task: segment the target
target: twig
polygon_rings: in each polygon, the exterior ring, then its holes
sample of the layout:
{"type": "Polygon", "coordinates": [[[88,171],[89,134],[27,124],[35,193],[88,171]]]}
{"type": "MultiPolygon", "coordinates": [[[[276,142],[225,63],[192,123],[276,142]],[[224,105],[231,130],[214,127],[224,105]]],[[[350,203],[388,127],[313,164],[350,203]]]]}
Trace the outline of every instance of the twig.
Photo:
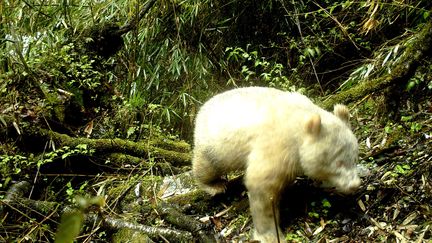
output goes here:
{"type": "Polygon", "coordinates": [[[96,223],[102,221],[104,226],[113,229],[117,229],[127,228],[132,230],[136,230],[148,235],[150,238],[159,239],[162,237],[172,242],[193,242],[193,237],[190,232],[172,229],[167,228],[157,227],[148,226],[136,223],[134,223],[110,217],[106,217],[102,218],[95,214],[87,214],[86,217],[86,221],[92,223],[96,223]]]}
{"type": "Polygon", "coordinates": [[[330,12],[326,11],[328,10],[324,8],[316,2],[314,1],[313,3],[322,10],[338,25],[345,36],[349,38],[349,39],[352,43],[354,47],[358,50],[360,50],[360,49],[356,44],[352,38],[350,36],[346,29],[337,19],[337,18],[330,14],[330,12]]]}

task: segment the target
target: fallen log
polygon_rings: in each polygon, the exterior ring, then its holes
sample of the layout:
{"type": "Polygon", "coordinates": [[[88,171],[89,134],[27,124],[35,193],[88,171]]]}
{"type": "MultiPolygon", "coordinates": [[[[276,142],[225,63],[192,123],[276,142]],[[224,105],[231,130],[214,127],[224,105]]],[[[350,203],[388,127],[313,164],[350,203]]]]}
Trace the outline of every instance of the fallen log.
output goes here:
{"type": "Polygon", "coordinates": [[[90,149],[94,149],[98,155],[112,153],[122,153],[144,158],[150,158],[158,160],[163,160],[177,167],[185,166],[190,164],[191,156],[189,152],[181,152],[187,150],[187,143],[181,141],[176,144],[174,141],[170,141],[166,146],[173,150],[170,150],[152,145],[154,144],[161,145],[161,141],[154,142],[148,141],[143,141],[135,142],[119,138],[109,139],[95,139],[80,137],[73,137],[63,134],[45,129],[33,128],[23,132],[23,136],[24,140],[33,141],[52,141],[56,147],[60,147],[64,146],[75,147],[81,144],[86,144],[90,149]]]}

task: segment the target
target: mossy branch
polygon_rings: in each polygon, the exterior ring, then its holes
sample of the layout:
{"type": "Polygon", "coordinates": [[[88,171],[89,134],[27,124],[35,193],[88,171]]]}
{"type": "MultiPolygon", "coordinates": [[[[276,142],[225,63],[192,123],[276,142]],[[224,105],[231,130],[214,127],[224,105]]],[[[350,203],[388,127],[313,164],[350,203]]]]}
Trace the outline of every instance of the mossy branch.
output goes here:
{"type": "Polygon", "coordinates": [[[151,169],[158,172],[163,175],[180,174],[178,173],[184,172],[184,169],[172,166],[170,163],[166,162],[160,161],[156,163],[153,163],[146,161],[143,163],[144,160],[142,158],[122,153],[111,153],[104,156],[105,160],[109,160],[111,163],[115,165],[115,167],[122,168],[124,164],[143,164],[143,170],[147,170],[151,169]]]}

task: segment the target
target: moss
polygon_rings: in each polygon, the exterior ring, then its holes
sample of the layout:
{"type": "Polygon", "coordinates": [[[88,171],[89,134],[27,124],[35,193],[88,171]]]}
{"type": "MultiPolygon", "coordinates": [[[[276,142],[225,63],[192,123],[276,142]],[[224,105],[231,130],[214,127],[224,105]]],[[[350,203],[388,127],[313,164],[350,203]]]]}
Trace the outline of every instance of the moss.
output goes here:
{"type": "Polygon", "coordinates": [[[183,152],[187,153],[191,151],[191,146],[187,143],[184,141],[178,141],[162,138],[164,137],[160,137],[150,140],[150,145],[157,147],[159,147],[165,149],[179,152],[183,152]]]}
{"type": "Polygon", "coordinates": [[[173,173],[178,174],[183,171],[179,169],[166,162],[160,161],[153,163],[140,157],[137,157],[126,154],[120,153],[113,153],[109,154],[105,157],[105,160],[110,161],[110,164],[114,164],[116,167],[123,168],[125,164],[130,164],[139,165],[141,169],[146,170],[150,170],[157,175],[169,175],[173,173]]]}
{"type": "Polygon", "coordinates": [[[141,233],[141,232],[129,229],[120,229],[114,234],[112,238],[112,242],[121,243],[139,243],[154,242],[145,234],[141,233]]]}

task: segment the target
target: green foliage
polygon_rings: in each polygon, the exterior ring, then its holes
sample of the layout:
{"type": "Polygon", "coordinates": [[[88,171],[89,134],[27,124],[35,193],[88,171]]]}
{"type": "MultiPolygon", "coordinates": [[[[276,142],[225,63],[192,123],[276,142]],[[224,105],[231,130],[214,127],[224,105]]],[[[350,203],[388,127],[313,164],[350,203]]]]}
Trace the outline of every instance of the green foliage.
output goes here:
{"type": "Polygon", "coordinates": [[[86,191],[88,183],[86,180],[85,182],[81,184],[81,185],[78,189],[74,189],[70,181],[66,185],[66,193],[68,197],[69,201],[73,202],[77,196],[83,196],[85,193],[85,189],[86,191]]]}
{"type": "Polygon", "coordinates": [[[65,82],[79,86],[89,87],[93,89],[97,87],[99,82],[100,76],[97,72],[93,71],[93,61],[87,56],[82,56],[75,52],[73,44],[64,45],[67,39],[66,34],[68,28],[64,16],[57,16],[63,14],[63,10],[67,11],[68,5],[59,4],[55,4],[40,5],[41,9],[32,4],[28,4],[20,2],[7,3],[7,5],[4,17],[8,23],[5,30],[6,34],[5,39],[7,40],[3,47],[5,51],[1,53],[10,66],[4,65],[15,77],[11,80],[28,82],[34,85],[52,80],[61,83],[65,82]]]}
{"type": "Polygon", "coordinates": [[[393,130],[393,123],[389,123],[391,124],[386,125],[384,128],[385,133],[387,134],[391,134],[393,130]]]}
{"type": "MultiPolygon", "coordinates": [[[[31,1],[1,1],[0,6],[2,11],[0,30],[0,96],[11,100],[22,99],[41,90],[44,107],[54,110],[59,119],[63,115],[58,88],[71,93],[83,104],[83,90],[96,91],[110,85],[119,93],[112,101],[124,101],[115,112],[116,117],[103,117],[110,132],[104,136],[121,135],[131,139],[140,139],[144,136],[172,132],[190,134],[194,117],[200,104],[215,93],[237,86],[262,85],[289,90],[294,90],[317,81],[324,86],[337,87],[345,79],[340,89],[346,89],[366,79],[391,72],[398,62],[404,59],[403,52],[413,42],[405,36],[411,35],[420,24],[430,20],[431,1],[310,1],[215,1],[211,0],[171,1],[157,1],[135,29],[122,36],[125,45],[123,49],[104,63],[79,51],[83,44],[77,41],[85,29],[106,24],[118,26],[128,23],[138,13],[145,1],[48,1],[35,0],[31,1]]],[[[84,144],[73,148],[65,147],[39,155],[0,155],[0,187],[5,188],[12,179],[29,177],[35,173],[35,169],[57,160],[62,160],[78,155],[89,155],[95,152],[84,144]]],[[[80,232],[86,206],[82,206],[68,215],[64,215],[56,237],[56,242],[72,242],[80,232]]],[[[402,128],[418,134],[425,126],[408,117],[402,117],[403,127],[394,127],[393,123],[385,127],[385,135],[392,135],[402,128]]],[[[407,90],[413,92],[422,87],[432,88],[428,72],[421,70],[407,82],[407,90]]],[[[332,205],[327,199],[313,203],[309,215],[314,219],[326,217],[332,205]]],[[[393,177],[410,175],[416,166],[408,158],[390,169],[393,177]]],[[[66,188],[67,200],[81,202],[74,196],[85,194],[86,182],[78,185],[67,183],[66,188]]],[[[299,234],[287,234],[287,240],[308,241],[299,234]]],[[[248,218],[241,216],[230,223],[238,226],[246,224],[248,218]]],[[[30,103],[21,101],[5,105],[2,98],[0,108],[30,103]]],[[[31,219],[28,224],[42,228],[44,224],[31,219]]],[[[375,127],[364,127],[364,132],[373,131],[375,127]]],[[[36,120],[44,121],[45,117],[37,116],[36,120]]],[[[84,44],[92,41],[84,38],[84,44]]],[[[17,111],[15,117],[22,117],[17,111]]]]}
{"type": "MultiPolygon", "coordinates": [[[[184,1],[182,2],[158,2],[149,15],[145,18],[139,32],[134,32],[124,37],[125,45],[124,51],[119,54],[119,63],[125,63],[126,75],[120,85],[120,89],[127,99],[130,105],[139,109],[131,111],[141,113],[148,118],[147,122],[164,128],[175,127],[179,130],[188,125],[191,110],[194,110],[198,103],[195,97],[207,92],[210,83],[214,78],[210,75],[214,65],[205,54],[207,48],[198,40],[201,30],[198,26],[205,23],[202,18],[208,19],[213,16],[208,15],[210,1],[184,1]],[[191,41],[195,42],[192,46],[191,41]]],[[[142,6],[130,3],[126,8],[130,14],[135,14],[135,10],[142,6]]]]}
{"type": "Polygon", "coordinates": [[[423,127],[422,124],[419,123],[415,121],[411,121],[413,120],[413,117],[411,116],[402,116],[401,118],[401,122],[404,122],[407,126],[408,124],[409,129],[411,133],[416,133],[420,131],[421,131],[422,127],[423,127]]]}
{"type": "Polygon", "coordinates": [[[383,74],[392,72],[392,69],[403,60],[403,51],[409,44],[411,40],[404,40],[394,45],[381,48],[381,50],[377,50],[374,54],[375,56],[364,64],[359,67],[352,72],[349,77],[340,87],[342,89],[347,89],[351,87],[355,84],[367,79],[371,78],[376,77],[383,74]]]}
{"type": "Polygon", "coordinates": [[[405,177],[410,175],[415,171],[415,167],[417,163],[417,162],[407,159],[406,161],[402,161],[395,165],[392,170],[388,171],[386,174],[390,175],[393,178],[405,177]]]}
{"type": "MultiPolygon", "coordinates": [[[[260,85],[259,80],[264,81],[264,85],[271,87],[276,87],[284,90],[291,91],[295,91],[296,89],[284,74],[285,70],[284,66],[282,64],[274,62],[270,62],[266,60],[258,55],[258,51],[251,51],[249,52],[240,47],[229,47],[226,49],[227,57],[227,67],[230,63],[241,66],[241,80],[247,81],[249,85],[260,85]]],[[[237,86],[235,79],[231,78],[227,83],[232,83],[237,86]]]]}
{"type": "Polygon", "coordinates": [[[65,146],[59,149],[48,152],[36,157],[32,153],[28,156],[18,155],[9,155],[5,154],[0,156],[0,173],[1,177],[0,182],[0,187],[6,187],[12,178],[22,174],[23,172],[27,173],[27,171],[34,169],[34,167],[40,168],[43,165],[54,161],[59,159],[64,160],[72,156],[81,155],[90,155],[94,153],[94,149],[89,149],[87,144],[78,144],[75,148],[71,148],[67,146],[65,146]]]}
{"type": "MultiPolygon", "coordinates": [[[[340,85],[339,89],[348,89],[353,85],[364,80],[382,75],[387,73],[391,73],[395,67],[410,58],[411,53],[405,53],[404,50],[412,45],[415,35],[414,35],[409,38],[397,39],[384,43],[380,49],[374,51],[374,56],[368,60],[362,65],[354,70],[346,81],[340,85]]],[[[385,14],[377,16],[381,19],[380,20],[374,19],[377,17],[372,14],[366,22],[364,21],[363,30],[367,31],[377,28],[379,24],[390,24],[384,16],[395,15],[394,9],[405,9],[410,18],[414,18],[419,23],[427,21],[430,14],[429,10],[420,8],[416,10],[413,6],[403,5],[394,5],[386,8],[385,14]],[[424,17],[422,18],[418,18],[419,15],[424,17]],[[417,14],[422,13],[421,15],[417,14]]],[[[418,72],[408,82],[406,87],[408,91],[421,83],[424,83],[425,75],[418,72]]],[[[372,7],[373,8],[384,7],[374,5],[379,3],[370,3],[368,13],[372,7]]],[[[391,16],[397,21],[400,16],[391,16]]],[[[428,82],[428,88],[431,89],[432,85],[428,82]]]]}
{"type": "Polygon", "coordinates": [[[308,241],[307,237],[306,237],[298,230],[294,233],[295,232],[290,232],[285,235],[285,240],[288,242],[304,242],[308,241]]]}
{"type": "MultiPolygon", "coordinates": [[[[95,70],[94,66],[95,60],[91,59],[88,55],[82,55],[75,50],[75,46],[71,43],[64,45],[59,43],[53,47],[53,51],[45,47],[39,48],[35,45],[36,48],[32,49],[32,57],[27,62],[28,67],[34,72],[43,73],[51,78],[56,87],[61,87],[71,91],[82,90],[95,90],[100,87],[103,74],[95,70]]],[[[44,80],[48,81],[49,79],[44,80]]]]}
{"type": "Polygon", "coordinates": [[[0,155],[0,173],[1,177],[0,182],[0,188],[2,188],[6,187],[11,180],[13,175],[20,175],[22,171],[22,168],[27,168],[32,165],[32,163],[27,157],[20,155],[16,154],[18,155],[0,155]]]}
{"type": "Polygon", "coordinates": [[[421,67],[417,69],[416,73],[411,77],[406,86],[407,91],[413,92],[416,88],[423,86],[427,86],[427,89],[432,90],[432,80],[430,76],[431,76],[432,70],[432,65],[430,65],[425,68],[426,67],[421,67]]]}
{"type": "Polygon", "coordinates": [[[404,175],[408,174],[412,172],[411,167],[409,164],[403,164],[401,165],[396,165],[394,170],[397,174],[404,175]]]}
{"type": "MultiPolygon", "coordinates": [[[[54,60],[61,59],[57,62],[62,64],[63,76],[59,78],[62,80],[66,80],[68,85],[74,87],[83,88],[86,90],[94,90],[98,88],[101,84],[101,79],[103,75],[98,71],[94,71],[93,63],[96,62],[86,55],[81,55],[74,51],[73,50],[74,47],[72,43],[64,46],[60,49],[59,53],[54,53],[55,57],[54,60]]],[[[49,61],[43,63],[54,63],[49,61]]]]}
{"type": "Polygon", "coordinates": [[[326,217],[331,207],[331,203],[327,200],[329,199],[324,198],[323,200],[322,198],[321,204],[317,204],[316,202],[312,202],[311,205],[311,211],[308,212],[309,217],[318,219],[324,217],[326,217]]]}
{"type": "Polygon", "coordinates": [[[37,166],[39,167],[47,163],[50,163],[57,159],[61,159],[63,160],[71,156],[82,155],[90,155],[94,153],[96,151],[93,149],[89,149],[87,144],[78,144],[75,148],[71,148],[68,146],[63,146],[62,148],[54,150],[44,154],[42,158],[38,160],[37,161],[37,166]]]}

